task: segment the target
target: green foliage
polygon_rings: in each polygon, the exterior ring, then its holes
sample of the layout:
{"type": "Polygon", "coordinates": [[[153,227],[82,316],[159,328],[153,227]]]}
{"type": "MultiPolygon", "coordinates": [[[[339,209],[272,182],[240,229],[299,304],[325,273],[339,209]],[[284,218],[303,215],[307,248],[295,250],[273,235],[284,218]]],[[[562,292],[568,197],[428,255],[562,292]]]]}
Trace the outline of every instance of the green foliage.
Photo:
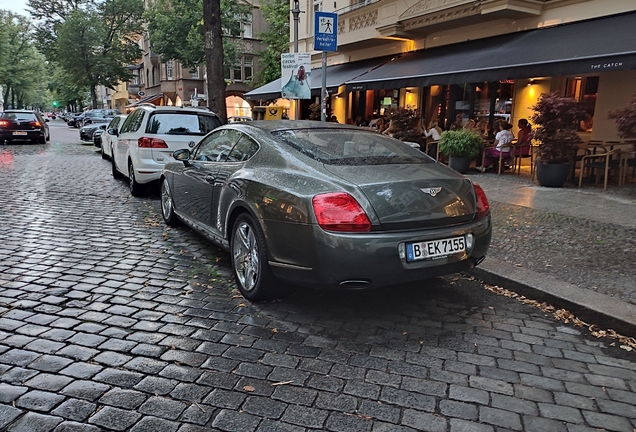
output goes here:
{"type": "Polygon", "coordinates": [[[578,146],[582,141],[577,132],[581,120],[586,117],[586,106],[572,98],[560,97],[557,92],[542,94],[533,109],[535,113],[532,117],[532,121],[535,125],[534,134],[534,139],[540,142],[538,149],[538,161],[542,163],[555,163],[568,161],[575,153],[578,146]]]}
{"type": "Polygon", "coordinates": [[[622,138],[630,140],[636,140],[636,92],[625,106],[609,112],[608,118],[615,121],[619,135],[622,138]]]}
{"type": "Polygon", "coordinates": [[[281,72],[280,58],[281,54],[289,51],[290,18],[290,9],[288,0],[261,0],[261,11],[268,24],[268,29],[258,35],[262,40],[265,49],[259,58],[259,64],[261,69],[253,81],[254,85],[259,86],[280,78],[281,72]]]}
{"type": "Polygon", "coordinates": [[[0,84],[3,88],[6,108],[11,102],[15,100],[16,108],[22,108],[28,106],[39,106],[43,104],[47,81],[45,59],[35,46],[31,24],[28,19],[23,16],[8,11],[0,10],[0,51],[2,60],[0,62],[0,84]]]}
{"type": "Polygon", "coordinates": [[[39,20],[36,34],[40,45],[49,60],[57,62],[66,73],[74,77],[78,85],[87,87],[90,91],[93,107],[97,106],[96,86],[101,85],[112,88],[120,81],[128,81],[132,76],[126,66],[142,56],[137,42],[143,30],[142,16],[144,8],[143,0],[79,0],[69,1],[29,0],[29,5],[33,11],[32,15],[39,20]]]}
{"type": "Polygon", "coordinates": [[[441,153],[450,157],[472,159],[479,153],[483,146],[483,140],[481,136],[475,132],[469,129],[459,129],[455,130],[450,130],[442,132],[439,144],[439,149],[441,153]]]}
{"type": "Polygon", "coordinates": [[[402,108],[398,108],[390,112],[389,112],[387,116],[390,122],[390,133],[395,138],[404,141],[422,144],[426,144],[426,138],[424,134],[424,131],[421,126],[421,118],[420,113],[416,110],[402,108]]]}
{"type": "MultiPolygon", "coordinates": [[[[172,59],[180,62],[184,67],[192,69],[205,63],[205,37],[202,0],[156,0],[146,11],[144,15],[148,23],[149,38],[152,42],[152,51],[161,55],[163,62],[172,59]]],[[[236,64],[239,59],[240,43],[240,22],[250,18],[252,6],[241,1],[221,0],[221,24],[226,34],[223,38],[224,59],[226,65],[236,64]]]]}

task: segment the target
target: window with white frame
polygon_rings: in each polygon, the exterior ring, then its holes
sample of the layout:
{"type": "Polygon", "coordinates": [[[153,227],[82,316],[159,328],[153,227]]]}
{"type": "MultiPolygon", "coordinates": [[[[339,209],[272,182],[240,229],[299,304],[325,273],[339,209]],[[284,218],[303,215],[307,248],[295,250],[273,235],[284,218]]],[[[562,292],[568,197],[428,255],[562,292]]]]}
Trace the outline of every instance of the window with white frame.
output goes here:
{"type": "Polygon", "coordinates": [[[315,25],[314,21],[315,19],[315,13],[318,12],[322,11],[323,6],[322,1],[323,0],[313,0],[313,12],[311,15],[310,29],[309,30],[310,34],[313,34],[315,25]]]}
{"type": "Polygon", "coordinates": [[[173,69],[172,60],[170,60],[166,62],[166,76],[167,80],[172,80],[173,78],[173,69]]]}
{"type": "Polygon", "coordinates": [[[236,82],[242,82],[248,80],[253,77],[254,67],[254,61],[252,57],[241,57],[238,63],[230,67],[224,67],[224,78],[231,81],[236,82]]]}
{"type": "Polygon", "coordinates": [[[253,35],[252,30],[252,16],[253,15],[249,14],[242,19],[240,24],[241,28],[241,37],[244,38],[252,38],[253,35]]]}
{"type": "Polygon", "coordinates": [[[199,79],[199,69],[197,66],[195,69],[190,71],[191,75],[191,78],[198,79],[199,79]]]}

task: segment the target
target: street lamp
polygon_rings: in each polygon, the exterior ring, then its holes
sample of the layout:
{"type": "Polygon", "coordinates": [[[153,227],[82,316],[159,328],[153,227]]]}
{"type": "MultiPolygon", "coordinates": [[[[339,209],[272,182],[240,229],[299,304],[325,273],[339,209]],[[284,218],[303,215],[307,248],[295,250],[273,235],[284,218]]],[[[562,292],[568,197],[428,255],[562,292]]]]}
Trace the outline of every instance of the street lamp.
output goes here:
{"type": "MultiPolygon", "coordinates": [[[[294,24],[294,52],[298,54],[298,34],[299,16],[301,12],[299,5],[299,0],[293,0],[293,8],[291,11],[293,16],[294,24]]],[[[300,100],[296,98],[295,103],[295,120],[298,120],[300,116],[300,100]]]]}
{"type": "Polygon", "coordinates": [[[294,52],[298,54],[298,34],[299,16],[301,12],[299,6],[299,0],[293,0],[294,6],[292,10],[291,11],[293,16],[294,24],[294,52]]]}

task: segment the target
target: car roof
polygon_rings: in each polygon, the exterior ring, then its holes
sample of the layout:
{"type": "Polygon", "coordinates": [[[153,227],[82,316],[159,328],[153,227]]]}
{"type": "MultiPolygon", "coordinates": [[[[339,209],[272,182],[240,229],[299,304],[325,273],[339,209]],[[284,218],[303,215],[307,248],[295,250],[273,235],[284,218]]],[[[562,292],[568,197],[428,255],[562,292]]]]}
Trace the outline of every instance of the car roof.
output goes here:
{"type": "Polygon", "coordinates": [[[362,128],[355,126],[332,122],[324,122],[309,120],[260,120],[256,121],[231,123],[233,127],[250,128],[260,129],[262,131],[269,132],[273,132],[281,130],[298,129],[349,129],[357,130],[361,132],[373,132],[372,130],[362,128]]]}
{"type": "Polygon", "coordinates": [[[160,112],[184,112],[202,114],[208,114],[219,117],[218,115],[212,111],[202,107],[188,107],[166,106],[159,106],[141,105],[136,109],[144,109],[149,111],[160,112]]]}
{"type": "Polygon", "coordinates": [[[12,109],[8,109],[10,110],[5,110],[2,112],[9,113],[35,113],[38,111],[34,110],[24,110],[12,109]]]}

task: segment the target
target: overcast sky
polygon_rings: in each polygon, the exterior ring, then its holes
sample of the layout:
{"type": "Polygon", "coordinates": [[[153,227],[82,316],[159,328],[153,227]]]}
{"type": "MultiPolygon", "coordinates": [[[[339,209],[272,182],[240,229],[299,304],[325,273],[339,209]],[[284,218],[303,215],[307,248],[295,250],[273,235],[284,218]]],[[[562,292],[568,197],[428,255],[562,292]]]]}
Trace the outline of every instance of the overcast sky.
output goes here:
{"type": "Polygon", "coordinates": [[[0,9],[10,10],[10,11],[21,14],[26,16],[30,16],[26,10],[27,6],[27,0],[0,0],[0,9]]]}

